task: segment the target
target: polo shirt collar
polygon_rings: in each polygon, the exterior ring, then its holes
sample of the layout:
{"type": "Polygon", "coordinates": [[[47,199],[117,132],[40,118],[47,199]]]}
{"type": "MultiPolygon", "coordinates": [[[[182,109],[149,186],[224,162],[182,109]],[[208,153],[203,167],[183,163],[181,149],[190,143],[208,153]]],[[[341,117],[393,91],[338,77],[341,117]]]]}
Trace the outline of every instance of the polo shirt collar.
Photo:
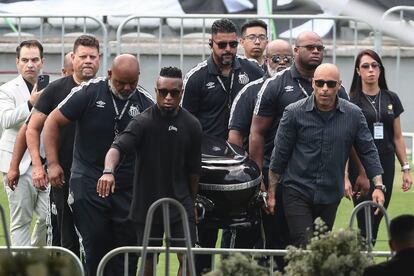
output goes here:
{"type": "MultiPolygon", "coordinates": [[[[218,71],[218,67],[215,63],[212,55],[210,55],[207,60],[208,73],[214,75],[221,75],[221,72],[218,71]]],[[[234,71],[238,70],[242,67],[241,66],[236,54],[236,56],[232,65],[233,72],[234,71]]]]}
{"type": "MultiPolygon", "coordinates": [[[[309,112],[315,110],[316,110],[315,99],[315,93],[313,92],[307,99],[305,105],[305,111],[309,112]]],[[[344,101],[340,99],[338,95],[336,95],[336,109],[343,113],[345,112],[344,105],[344,101]]]]}

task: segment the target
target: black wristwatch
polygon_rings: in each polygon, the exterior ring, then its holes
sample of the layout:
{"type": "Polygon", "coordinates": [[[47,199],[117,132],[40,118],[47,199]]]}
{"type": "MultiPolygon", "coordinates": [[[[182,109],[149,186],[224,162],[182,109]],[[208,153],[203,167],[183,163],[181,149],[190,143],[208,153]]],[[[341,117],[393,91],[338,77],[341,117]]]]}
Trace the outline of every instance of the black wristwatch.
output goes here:
{"type": "Polygon", "coordinates": [[[377,184],[376,186],[375,184],[375,189],[379,189],[380,190],[384,193],[386,193],[386,186],[382,184],[377,184]]]}
{"type": "Polygon", "coordinates": [[[103,170],[103,174],[110,174],[114,175],[114,170],[111,168],[106,168],[103,170]]]}

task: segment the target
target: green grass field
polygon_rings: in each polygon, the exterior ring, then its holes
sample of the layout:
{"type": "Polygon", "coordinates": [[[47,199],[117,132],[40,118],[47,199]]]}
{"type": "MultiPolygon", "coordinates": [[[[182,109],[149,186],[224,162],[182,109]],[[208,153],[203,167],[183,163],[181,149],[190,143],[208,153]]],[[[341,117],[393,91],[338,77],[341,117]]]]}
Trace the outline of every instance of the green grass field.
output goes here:
{"type": "MultiPolygon", "coordinates": [[[[414,189],[404,193],[401,189],[401,173],[399,170],[400,167],[398,163],[396,166],[396,174],[395,176],[393,193],[388,212],[390,219],[401,214],[414,214],[414,208],[413,197],[414,189]]],[[[348,226],[353,207],[352,203],[348,199],[343,199],[339,207],[334,227],[334,229],[344,228],[348,226]]],[[[388,250],[387,233],[383,219],[378,236],[378,240],[375,247],[375,250],[388,250]]],[[[3,185],[0,191],[0,204],[5,209],[7,225],[9,224],[9,212],[8,208],[7,197],[3,185]]],[[[171,273],[175,274],[177,267],[176,257],[171,254],[171,273]]],[[[164,259],[162,255],[158,267],[159,275],[163,275],[164,267],[163,269],[164,259]]],[[[0,245],[5,245],[3,229],[2,227],[0,230],[0,245]]],[[[221,244],[219,240],[217,244],[221,244]]],[[[2,185],[1,179],[0,182],[2,185]]]]}

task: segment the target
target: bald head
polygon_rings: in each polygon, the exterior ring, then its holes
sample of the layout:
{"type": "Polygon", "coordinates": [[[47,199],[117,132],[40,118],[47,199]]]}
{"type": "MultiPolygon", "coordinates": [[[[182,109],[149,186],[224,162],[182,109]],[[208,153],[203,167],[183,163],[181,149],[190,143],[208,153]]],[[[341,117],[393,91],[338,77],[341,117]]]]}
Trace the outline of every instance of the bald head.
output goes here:
{"type": "Polygon", "coordinates": [[[140,70],[138,61],[135,56],[128,54],[123,54],[114,58],[111,68],[108,72],[108,78],[111,89],[114,95],[123,100],[128,99],[130,95],[134,92],[137,86],[139,78],[140,70]]]}
{"type": "Polygon", "coordinates": [[[64,62],[62,70],[62,76],[68,76],[73,74],[74,70],[73,66],[72,57],[73,51],[69,52],[64,56],[64,62]]]}
{"type": "Polygon", "coordinates": [[[277,39],[268,43],[266,50],[267,63],[268,75],[273,76],[278,72],[290,67],[293,61],[293,53],[291,45],[286,41],[281,39],[277,39]]]}
{"type": "Polygon", "coordinates": [[[312,84],[314,91],[315,99],[315,103],[317,107],[320,111],[329,111],[334,109],[336,105],[337,94],[341,86],[340,75],[337,66],[333,64],[326,63],[318,66],[315,71],[313,80],[312,84]]]}
{"type": "Polygon", "coordinates": [[[340,75],[338,67],[336,65],[329,63],[325,63],[320,65],[316,68],[314,75],[314,79],[323,79],[328,80],[326,79],[339,81],[340,79],[340,75]]]}
{"type": "Polygon", "coordinates": [[[320,36],[316,33],[312,31],[303,31],[305,32],[301,32],[297,37],[295,42],[295,46],[301,46],[307,43],[304,43],[310,41],[308,40],[314,41],[318,41],[322,44],[322,40],[320,36]]]}

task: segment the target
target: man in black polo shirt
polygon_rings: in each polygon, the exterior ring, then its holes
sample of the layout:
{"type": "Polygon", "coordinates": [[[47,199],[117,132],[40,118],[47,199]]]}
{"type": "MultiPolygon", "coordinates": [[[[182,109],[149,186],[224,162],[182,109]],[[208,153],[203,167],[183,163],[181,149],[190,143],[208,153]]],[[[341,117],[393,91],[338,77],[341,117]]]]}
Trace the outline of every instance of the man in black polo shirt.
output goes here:
{"type": "Polygon", "coordinates": [[[199,119],[203,129],[203,133],[227,139],[228,133],[228,122],[231,106],[234,99],[243,86],[252,81],[262,77],[265,72],[254,62],[250,61],[244,57],[236,56],[238,43],[235,25],[229,19],[221,19],[215,21],[212,26],[212,32],[209,44],[212,50],[211,56],[206,60],[200,63],[186,74],[184,81],[184,93],[182,102],[182,106],[199,119]]]}
{"type": "MultiPolygon", "coordinates": [[[[103,171],[105,155],[114,139],[126,126],[133,117],[153,105],[153,101],[145,94],[137,90],[137,86],[139,75],[139,65],[137,60],[134,56],[125,54],[115,57],[107,78],[96,78],[73,89],[69,95],[50,114],[45,122],[44,131],[45,150],[50,174],[49,178],[52,185],[61,186],[64,180],[64,175],[58,153],[59,139],[61,135],[60,128],[72,121],[76,121],[75,141],[70,181],[69,205],[72,209],[75,225],[82,238],[82,244],[85,250],[87,275],[95,275],[100,260],[108,251],[116,247],[134,244],[136,239],[131,223],[127,218],[132,196],[132,186],[134,159],[134,154],[126,155],[122,162],[116,169],[115,173],[118,184],[117,193],[107,199],[101,199],[96,190],[96,184],[103,171]]],[[[107,271],[113,275],[122,275],[122,257],[108,266],[107,271]]],[[[130,258],[130,273],[134,273],[136,259],[130,258]]]]}
{"type": "MultiPolygon", "coordinates": [[[[375,187],[372,197],[374,202],[383,205],[384,201],[383,187],[381,174],[383,173],[378,154],[373,138],[369,130],[363,113],[357,106],[337,96],[341,83],[339,71],[334,64],[322,64],[315,69],[312,85],[314,92],[308,97],[287,106],[284,112],[276,135],[270,164],[268,193],[274,195],[278,186],[282,187],[283,199],[283,206],[288,224],[291,241],[296,246],[304,246],[311,237],[314,220],[319,216],[331,231],[335,219],[337,208],[344,194],[344,184],[345,166],[354,144],[360,159],[375,187]]],[[[268,209],[270,213],[274,213],[275,197],[268,197],[268,209]]]]}
{"type": "MultiPolygon", "coordinates": [[[[88,35],[82,35],[75,40],[71,57],[72,62],[73,74],[57,80],[48,85],[34,107],[27,128],[26,134],[27,146],[31,156],[33,167],[32,177],[34,185],[39,188],[48,186],[48,176],[43,167],[39,150],[40,142],[40,135],[45,121],[47,117],[70,92],[74,87],[78,86],[81,82],[86,81],[94,77],[99,68],[99,42],[95,37],[88,35]]],[[[72,162],[74,137],[75,131],[75,123],[70,123],[62,128],[59,146],[59,157],[64,173],[64,182],[62,186],[52,186],[52,191],[57,210],[58,220],[58,228],[60,232],[61,240],[60,245],[69,249],[77,255],[79,255],[79,243],[73,222],[72,214],[67,203],[69,187],[70,170],[72,162]]]]}
{"type": "MultiPolygon", "coordinates": [[[[155,89],[157,104],[134,118],[128,126],[115,141],[108,152],[105,159],[105,170],[98,182],[97,188],[99,195],[104,198],[118,193],[119,185],[112,174],[105,173],[114,170],[119,164],[121,155],[133,152],[137,154],[134,183],[135,187],[132,206],[130,212],[130,218],[136,222],[138,241],[138,245],[142,245],[147,211],[151,204],[161,198],[169,197],[178,200],[185,208],[190,222],[191,240],[193,246],[195,241],[195,227],[194,198],[198,188],[199,175],[201,171],[201,126],[197,119],[186,110],[179,106],[182,94],[182,73],[178,68],[172,67],[161,68],[155,89]]],[[[183,238],[183,226],[176,208],[171,208],[170,212],[171,230],[171,238],[183,238]]],[[[150,241],[150,246],[162,246],[161,240],[164,233],[161,214],[156,214],[152,228],[151,238],[160,238],[159,242],[150,241]]],[[[145,275],[153,275],[153,261],[150,257],[145,264],[145,275]]],[[[172,241],[172,246],[185,246],[185,243],[172,241]]],[[[179,257],[181,271],[182,260],[180,255],[179,257]]]]}

